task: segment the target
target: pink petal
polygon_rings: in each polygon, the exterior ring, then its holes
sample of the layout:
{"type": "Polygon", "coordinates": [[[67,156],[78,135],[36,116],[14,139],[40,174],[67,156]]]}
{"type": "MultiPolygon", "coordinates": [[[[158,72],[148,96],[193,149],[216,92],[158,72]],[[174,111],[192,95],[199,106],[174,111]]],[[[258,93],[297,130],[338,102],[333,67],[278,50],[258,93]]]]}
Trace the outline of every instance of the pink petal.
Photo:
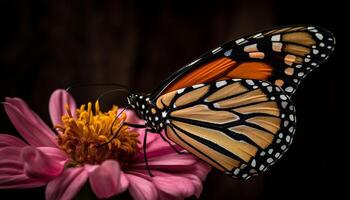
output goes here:
{"type": "Polygon", "coordinates": [[[182,150],[182,148],[177,145],[171,141],[171,140],[166,137],[164,131],[160,132],[162,133],[148,133],[147,140],[147,152],[151,152],[150,153],[154,152],[156,155],[157,156],[162,155],[163,150],[167,149],[168,151],[165,153],[171,152],[175,152],[171,146],[165,141],[163,140],[159,134],[162,134],[167,140],[173,144],[173,146],[179,150],[182,150]],[[153,135],[154,139],[151,142],[149,141],[148,140],[149,137],[152,137],[153,135]],[[161,148],[161,152],[160,150],[161,148]],[[171,150],[173,151],[170,151],[171,150]]]}
{"type": "Polygon", "coordinates": [[[60,176],[53,180],[49,182],[46,188],[46,192],[45,193],[46,199],[55,200],[61,200],[72,199],[80,190],[87,180],[88,176],[87,172],[84,168],[80,167],[81,168],[70,168],[65,170],[60,176]]]}
{"type": "Polygon", "coordinates": [[[41,151],[35,148],[29,146],[23,148],[21,157],[24,164],[24,168],[23,169],[25,174],[29,177],[39,179],[46,179],[48,180],[57,176],[61,174],[64,168],[64,165],[57,160],[54,159],[54,157],[50,157],[46,155],[41,151]]]}
{"type": "Polygon", "coordinates": [[[185,177],[189,179],[194,187],[194,195],[198,198],[199,198],[201,193],[203,189],[202,180],[197,176],[193,174],[180,174],[179,176],[185,177]]]}
{"type": "Polygon", "coordinates": [[[126,174],[127,177],[129,181],[129,191],[131,195],[134,199],[141,200],[153,200],[157,199],[158,196],[156,187],[154,185],[152,182],[144,178],[131,174],[126,174]]]}
{"type": "Polygon", "coordinates": [[[22,153],[22,148],[20,147],[7,147],[3,148],[0,148],[0,158],[1,156],[0,163],[0,171],[1,169],[2,173],[0,173],[0,178],[1,180],[3,176],[9,175],[6,171],[8,170],[7,169],[13,172],[15,171],[19,173],[15,173],[17,174],[23,174],[23,163],[20,159],[21,151],[22,153]]]}
{"type": "Polygon", "coordinates": [[[58,145],[54,134],[42,121],[34,112],[32,112],[22,100],[7,98],[7,102],[3,103],[7,114],[13,124],[17,130],[28,143],[34,146],[46,146],[57,147],[58,145]],[[15,102],[15,104],[11,103],[15,102]]]}
{"type": "Polygon", "coordinates": [[[5,147],[0,149],[0,189],[9,188],[26,188],[39,187],[44,185],[48,182],[46,180],[38,179],[33,179],[25,175],[23,171],[23,163],[20,158],[21,153],[23,148],[21,147],[5,147]]]}
{"type": "Polygon", "coordinates": [[[47,184],[47,182],[46,180],[38,179],[34,179],[30,178],[23,174],[18,174],[16,175],[0,176],[0,189],[22,188],[30,188],[39,187],[43,186],[47,184]]]}
{"type": "MultiPolygon", "coordinates": [[[[125,111],[127,116],[126,122],[133,124],[145,124],[144,120],[140,119],[137,115],[134,110],[128,109],[125,111]]],[[[122,109],[117,110],[120,112],[122,109]]]]}
{"type": "Polygon", "coordinates": [[[23,147],[27,145],[27,144],[20,139],[14,136],[6,134],[0,134],[0,148],[8,146],[10,146],[23,147]]]}
{"type": "Polygon", "coordinates": [[[118,193],[122,192],[126,189],[127,185],[123,185],[124,188],[121,188],[121,180],[120,174],[121,176],[121,170],[118,162],[117,162],[113,160],[108,160],[104,162],[100,166],[90,173],[89,172],[89,177],[90,185],[92,189],[98,198],[108,198],[118,194],[118,193]]]}
{"type": "Polygon", "coordinates": [[[58,148],[50,147],[37,147],[38,151],[39,150],[52,159],[58,161],[56,162],[60,162],[64,164],[69,158],[67,154],[58,148]]]}
{"type": "MultiPolygon", "coordinates": [[[[197,163],[198,161],[194,156],[187,154],[180,154],[176,153],[173,149],[168,149],[169,153],[158,156],[149,156],[149,154],[147,154],[148,158],[148,163],[150,167],[162,168],[166,168],[165,169],[170,167],[182,170],[184,167],[193,168],[193,165],[197,163]]],[[[145,166],[145,164],[143,160],[140,162],[134,165],[135,166],[145,166]]],[[[165,152],[160,150],[160,152],[165,152]]]]}
{"type": "Polygon", "coordinates": [[[51,119],[53,125],[62,124],[61,117],[67,113],[65,106],[68,104],[70,108],[70,111],[74,117],[76,109],[76,104],[73,98],[67,91],[62,89],[58,89],[53,92],[50,98],[49,103],[49,111],[51,119]]]}
{"type": "Polygon", "coordinates": [[[207,175],[211,170],[211,166],[203,161],[202,161],[198,159],[198,163],[194,165],[194,168],[192,173],[196,175],[198,177],[203,181],[204,181],[207,175]]]}
{"type": "Polygon", "coordinates": [[[23,147],[18,147],[8,146],[10,147],[6,147],[0,148],[0,161],[7,159],[10,160],[18,161],[18,162],[22,163],[21,159],[21,154],[23,147]]]}
{"type": "Polygon", "coordinates": [[[55,135],[51,130],[46,124],[46,123],[42,121],[42,120],[36,113],[32,111],[26,103],[26,102],[19,98],[11,98],[7,97],[6,100],[6,102],[12,105],[18,109],[28,120],[32,121],[32,123],[37,124],[48,132],[50,132],[54,135],[55,135]]]}
{"type": "Polygon", "coordinates": [[[165,173],[161,173],[157,171],[156,171],[152,173],[156,176],[152,178],[153,183],[155,184],[158,189],[172,196],[177,197],[184,198],[192,196],[195,192],[195,188],[194,185],[191,180],[185,177],[175,176],[165,173]]]}
{"type": "Polygon", "coordinates": [[[121,170],[120,179],[120,185],[118,193],[119,191],[119,193],[124,191],[128,188],[129,184],[129,181],[126,174],[122,171],[121,170]]]}

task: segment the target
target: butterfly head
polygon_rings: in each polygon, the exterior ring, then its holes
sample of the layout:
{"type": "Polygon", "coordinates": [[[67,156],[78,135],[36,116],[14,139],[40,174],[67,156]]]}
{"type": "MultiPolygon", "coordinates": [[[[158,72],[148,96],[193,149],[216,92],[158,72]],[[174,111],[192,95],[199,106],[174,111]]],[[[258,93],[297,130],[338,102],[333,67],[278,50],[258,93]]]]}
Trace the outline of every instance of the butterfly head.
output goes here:
{"type": "Polygon", "coordinates": [[[162,114],[162,113],[157,107],[153,105],[150,101],[149,95],[144,95],[146,96],[134,94],[130,94],[127,98],[129,104],[137,113],[140,118],[144,120],[146,125],[154,132],[156,132],[160,131],[163,127],[165,123],[165,119],[162,114]]]}

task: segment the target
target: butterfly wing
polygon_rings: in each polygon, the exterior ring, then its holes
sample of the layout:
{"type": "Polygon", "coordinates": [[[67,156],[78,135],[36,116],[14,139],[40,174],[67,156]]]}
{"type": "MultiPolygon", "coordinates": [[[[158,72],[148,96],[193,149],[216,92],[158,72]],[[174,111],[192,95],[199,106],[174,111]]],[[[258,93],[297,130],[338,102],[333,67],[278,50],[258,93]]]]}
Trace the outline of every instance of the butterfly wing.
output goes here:
{"type": "Polygon", "coordinates": [[[290,96],[293,94],[303,78],[321,63],[326,60],[333,50],[335,43],[335,39],[330,32],[320,27],[314,26],[288,26],[269,30],[247,36],[227,43],[207,53],[180,69],[171,76],[156,90],[151,94],[151,100],[154,101],[161,95],[182,88],[189,87],[196,84],[203,83],[208,83],[220,80],[225,80],[235,78],[262,80],[268,81],[279,86],[290,96]]]}
{"type": "Polygon", "coordinates": [[[207,84],[202,84],[173,91],[158,98],[156,104],[159,109],[167,111],[166,133],[167,137],[193,154],[220,170],[230,175],[246,179],[253,175],[266,170],[281,157],[291,144],[295,128],[295,124],[296,120],[294,107],[286,94],[278,86],[274,86],[267,82],[254,80],[240,80],[230,79],[207,84]]]}

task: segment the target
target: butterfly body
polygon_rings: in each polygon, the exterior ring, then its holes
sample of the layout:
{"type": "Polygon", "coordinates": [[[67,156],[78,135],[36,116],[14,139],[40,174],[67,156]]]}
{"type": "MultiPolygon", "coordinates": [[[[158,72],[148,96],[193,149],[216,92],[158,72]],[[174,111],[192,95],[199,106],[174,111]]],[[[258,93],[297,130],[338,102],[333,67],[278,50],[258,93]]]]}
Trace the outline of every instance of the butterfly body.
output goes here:
{"type": "Polygon", "coordinates": [[[150,100],[149,95],[130,94],[127,98],[128,102],[129,105],[135,110],[136,110],[139,117],[145,121],[145,125],[149,128],[150,132],[156,133],[161,131],[166,123],[166,119],[167,113],[165,110],[161,110],[156,107],[150,100]]]}
{"type": "Polygon", "coordinates": [[[127,97],[131,106],[145,122],[150,131],[156,133],[164,130],[168,138],[205,162],[229,175],[245,179],[265,171],[278,160],[289,148],[294,136],[296,125],[296,119],[295,108],[290,99],[305,76],[325,61],[333,50],[336,40],[330,32],[322,28],[314,26],[286,26],[247,36],[227,43],[203,55],[177,71],[173,74],[153,92],[148,95],[143,96],[132,94],[127,97]]]}

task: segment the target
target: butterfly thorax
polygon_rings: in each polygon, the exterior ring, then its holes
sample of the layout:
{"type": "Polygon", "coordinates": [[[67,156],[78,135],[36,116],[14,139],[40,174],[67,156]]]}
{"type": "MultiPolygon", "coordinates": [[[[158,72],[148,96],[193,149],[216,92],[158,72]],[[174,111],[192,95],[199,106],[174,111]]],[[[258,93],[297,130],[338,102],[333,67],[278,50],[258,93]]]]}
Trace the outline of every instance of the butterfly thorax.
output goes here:
{"type": "Polygon", "coordinates": [[[132,94],[127,97],[129,105],[136,111],[139,117],[145,121],[145,126],[146,124],[148,128],[150,128],[152,132],[160,132],[163,128],[166,120],[164,111],[159,110],[156,106],[151,103],[149,95],[142,95],[132,94]]]}

